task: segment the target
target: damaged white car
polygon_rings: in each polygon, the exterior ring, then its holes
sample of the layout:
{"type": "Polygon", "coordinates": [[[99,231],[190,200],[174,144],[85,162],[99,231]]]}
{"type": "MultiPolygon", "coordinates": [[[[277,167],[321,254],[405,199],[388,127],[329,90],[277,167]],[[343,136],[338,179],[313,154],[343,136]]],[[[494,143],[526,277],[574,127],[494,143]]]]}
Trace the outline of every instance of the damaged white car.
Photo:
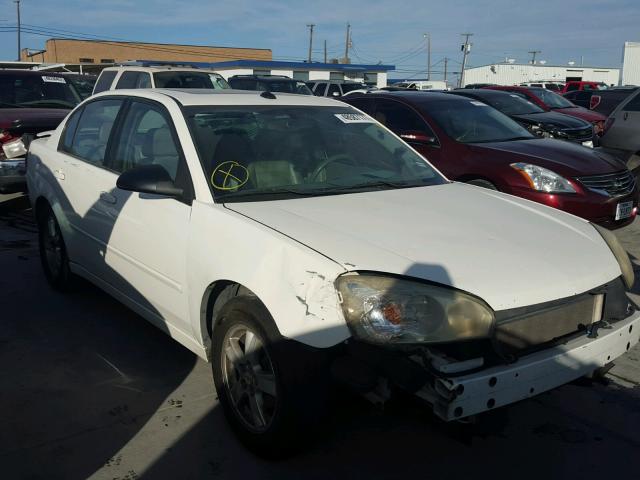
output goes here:
{"type": "Polygon", "coordinates": [[[639,342],[640,314],[626,294],[634,280],[631,262],[613,234],[567,213],[494,191],[450,182],[391,131],[350,106],[329,99],[262,92],[218,92],[163,90],[122,90],[93,96],[76,108],[50,137],[34,140],[28,153],[27,181],[38,223],[43,269],[52,286],[65,290],[77,274],[98,285],[203,358],[211,361],[216,389],[230,423],[246,444],[265,454],[279,454],[301,443],[310,426],[322,418],[330,382],[337,382],[381,403],[399,388],[421,397],[443,420],[458,420],[550,390],[607,364],[639,342]]]}

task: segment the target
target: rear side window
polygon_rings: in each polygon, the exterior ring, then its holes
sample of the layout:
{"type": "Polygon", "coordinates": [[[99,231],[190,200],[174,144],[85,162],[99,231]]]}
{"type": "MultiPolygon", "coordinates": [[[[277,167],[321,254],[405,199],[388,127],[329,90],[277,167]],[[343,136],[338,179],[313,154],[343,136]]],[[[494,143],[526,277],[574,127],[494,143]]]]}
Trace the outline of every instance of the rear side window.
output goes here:
{"type": "Polygon", "coordinates": [[[640,91],[638,91],[628,102],[623,108],[624,111],[634,111],[636,112],[640,111],[640,91]]]}
{"type": "Polygon", "coordinates": [[[137,88],[138,80],[140,76],[140,72],[134,71],[128,71],[123,73],[119,79],[115,88],[118,89],[132,89],[137,88]]]}
{"type": "Polygon", "coordinates": [[[342,93],[338,84],[330,84],[327,92],[326,96],[340,96],[342,93]]]}
{"type": "Polygon", "coordinates": [[[93,94],[96,94],[110,89],[112,83],[115,78],[117,71],[103,71],[100,76],[94,88],[93,94]]]}
{"type": "Polygon", "coordinates": [[[84,160],[94,165],[99,166],[103,165],[108,142],[114,123],[122,105],[122,100],[109,100],[99,100],[88,104],[84,107],[76,128],[70,147],[67,151],[74,156],[84,160]]]}
{"type": "Polygon", "coordinates": [[[376,120],[383,124],[396,133],[411,131],[424,133],[433,135],[431,131],[427,129],[424,120],[410,108],[406,106],[390,100],[376,100],[375,116],[376,120]]]}
{"type": "Polygon", "coordinates": [[[317,83],[315,87],[313,93],[317,96],[324,96],[325,91],[327,84],[328,83],[317,83]]]}
{"type": "Polygon", "coordinates": [[[579,85],[574,83],[573,84],[569,84],[567,87],[567,91],[570,91],[579,90],[579,85]]]}
{"type": "Polygon", "coordinates": [[[232,79],[234,78],[228,80],[231,88],[235,89],[246,90],[257,90],[257,84],[256,80],[248,79],[232,79]]]}
{"type": "Polygon", "coordinates": [[[63,151],[71,152],[71,147],[76,129],[83,110],[83,108],[80,108],[71,115],[66,123],[59,149],[63,151]]]}

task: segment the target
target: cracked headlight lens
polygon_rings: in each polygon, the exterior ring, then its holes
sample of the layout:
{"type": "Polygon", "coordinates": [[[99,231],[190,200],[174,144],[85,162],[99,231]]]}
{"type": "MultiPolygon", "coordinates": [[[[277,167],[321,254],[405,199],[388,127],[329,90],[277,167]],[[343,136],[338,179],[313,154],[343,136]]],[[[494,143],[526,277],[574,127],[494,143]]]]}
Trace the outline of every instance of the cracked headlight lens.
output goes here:
{"type": "Polygon", "coordinates": [[[608,245],[619,264],[624,282],[627,288],[630,290],[634,283],[635,277],[633,267],[628,254],[614,233],[605,228],[592,223],[592,225],[599,233],[607,245],[608,245]]]}
{"type": "Polygon", "coordinates": [[[353,334],[356,338],[372,343],[396,343],[400,344],[423,343],[438,343],[488,337],[494,322],[494,315],[490,307],[480,300],[463,292],[451,288],[391,277],[371,274],[345,275],[337,279],[336,286],[341,296],[344,315],[353,334]]]}
{"type": "Polygon", "coordinates": [[[534,190],[550,193],[575,193],[575,189],[567,179],[546,168],[531,164],[518,162],[510,166],[520,172],[534,190]]]}

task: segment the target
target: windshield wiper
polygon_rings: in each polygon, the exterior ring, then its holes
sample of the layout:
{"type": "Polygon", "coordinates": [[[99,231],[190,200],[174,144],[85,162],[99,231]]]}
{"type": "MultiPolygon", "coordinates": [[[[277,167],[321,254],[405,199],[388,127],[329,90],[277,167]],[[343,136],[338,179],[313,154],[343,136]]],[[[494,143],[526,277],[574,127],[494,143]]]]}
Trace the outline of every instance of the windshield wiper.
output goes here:
{"type": "Polygon", "coordinates": [[[6,102],[0,102],[0,107],[3,108],[27,108],[21,105],[15,104],[14,104],[6,102]]]}
{"type": "Polygon", "coordinates": [[[318,195],[317,190],[302,191],[298,190],[283,188],[275,189],[243,192],[241,191],[222,194],[215,195],[215,200],[234,199],[249,198],[274,195],[292,195],[303,196],[318,195]]]}
{"type": "Polygon", "coordinates": [[[400,183],[382,180],[371,182],[367,182],[351,185],[346,185],[344,186],[332,184],[332,186],[319,190],[322,192],[335,192],[359,190],[370,188],[388,187],[394,189],[406,188],[424,186],[428,185],[424,183],[418,183],[400,182],[400,183]]]}

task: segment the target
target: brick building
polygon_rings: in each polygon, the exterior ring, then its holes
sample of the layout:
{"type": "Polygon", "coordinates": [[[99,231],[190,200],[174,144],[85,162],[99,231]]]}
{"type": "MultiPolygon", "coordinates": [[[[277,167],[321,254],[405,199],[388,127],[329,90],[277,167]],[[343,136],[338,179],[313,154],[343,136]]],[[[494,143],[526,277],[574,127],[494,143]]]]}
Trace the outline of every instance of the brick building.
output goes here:
{"type": "Polygon", "coordinates": [[[238,60],[272,60],[272,50],[266,49],[205,46],[127,42],[100,40],[79,40],[59,38],[53,38],[46,41],[44,51],[29,56],[27,49],[23,49],[21,53],[21,60],[46,63],[89,64],[107,64],[128,61],[126,60],[151,58],[162,61],[216,62],[238,60]]]}

